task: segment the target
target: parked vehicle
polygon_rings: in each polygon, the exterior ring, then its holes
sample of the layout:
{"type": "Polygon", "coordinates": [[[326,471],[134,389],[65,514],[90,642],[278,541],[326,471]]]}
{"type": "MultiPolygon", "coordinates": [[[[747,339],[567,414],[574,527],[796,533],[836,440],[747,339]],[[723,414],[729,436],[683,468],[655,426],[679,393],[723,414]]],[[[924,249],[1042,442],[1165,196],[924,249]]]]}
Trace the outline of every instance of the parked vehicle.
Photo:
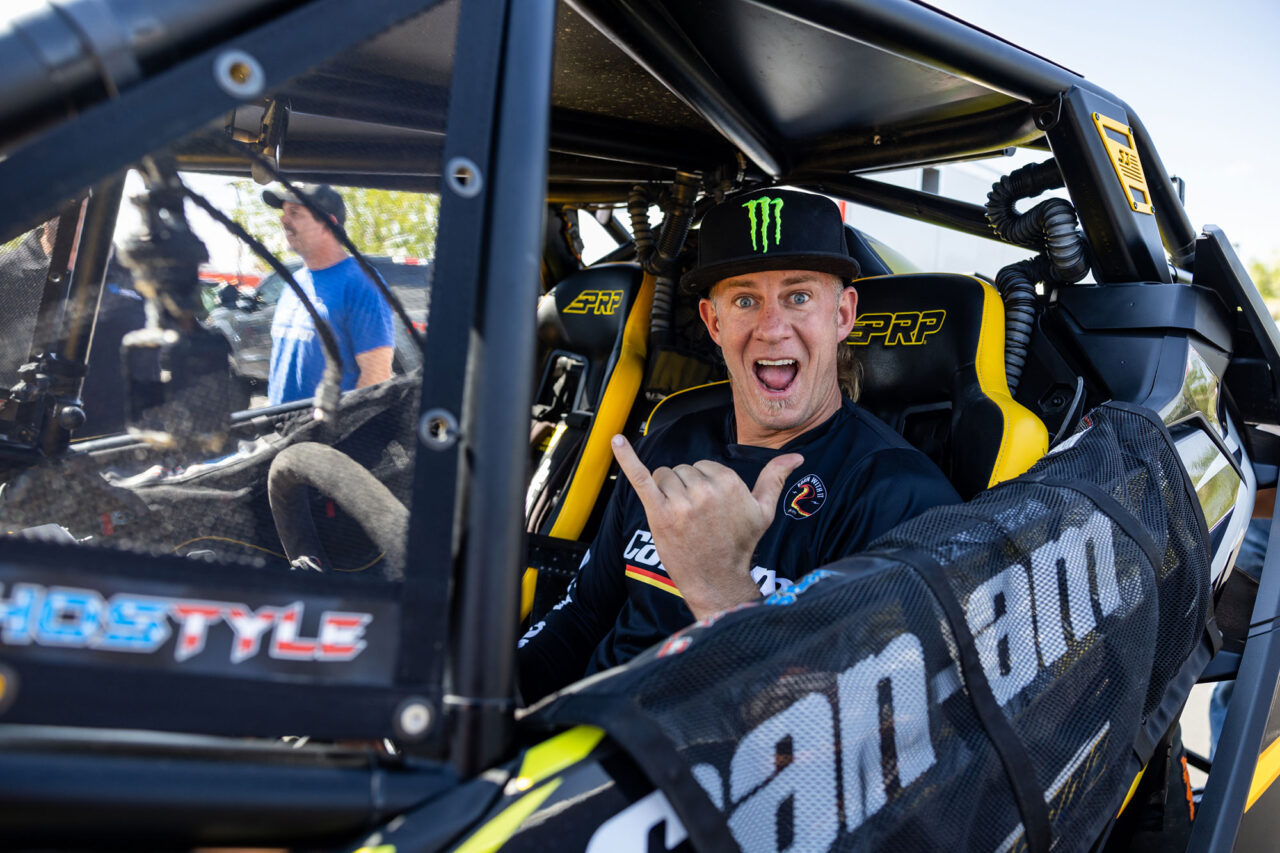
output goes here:
{"type": "Polygon", "coordinates": [[[206,311],[212,310],[221,304],[226,304],[235,300],[241,292],[250,293],[261,284],[261,276],[236,273],[221,273],[208,270],[201,270],[199,276],[202,287],[202,303],[206,311]]]}

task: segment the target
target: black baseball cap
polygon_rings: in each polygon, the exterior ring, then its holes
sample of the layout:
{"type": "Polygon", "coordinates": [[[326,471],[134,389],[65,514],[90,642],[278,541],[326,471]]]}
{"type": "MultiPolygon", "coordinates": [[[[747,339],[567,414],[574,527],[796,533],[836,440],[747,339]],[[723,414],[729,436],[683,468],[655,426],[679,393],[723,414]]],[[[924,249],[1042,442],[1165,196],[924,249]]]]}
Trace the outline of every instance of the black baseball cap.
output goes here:
{"type": "MultiPolygon", "coordinates": [[[[334,216],[340,225],[344,225],[346,212],[344,200],[340,194],[328,184],[302,184],[297,187],[314,205],[327,214],[334,216]]],[[[268,189],[263,191],[262,198],[269,206],[280,209],[285,202],[303,204],[296,195],[283,187],[277,190],[268,189]]]]}
{"type": "Polygon", "coordinates": [[[849,254],[843,221],[838,206],[825,196],[797,190],[772,187],[730,197],[714,207],[704,216],[699,233],[697,265],[681,278],[681,287],[690,292],[699,292],[722,279],[756,271],[792,269],[831,273],[849,282],[860,276],[860,264],[849,254]]]}

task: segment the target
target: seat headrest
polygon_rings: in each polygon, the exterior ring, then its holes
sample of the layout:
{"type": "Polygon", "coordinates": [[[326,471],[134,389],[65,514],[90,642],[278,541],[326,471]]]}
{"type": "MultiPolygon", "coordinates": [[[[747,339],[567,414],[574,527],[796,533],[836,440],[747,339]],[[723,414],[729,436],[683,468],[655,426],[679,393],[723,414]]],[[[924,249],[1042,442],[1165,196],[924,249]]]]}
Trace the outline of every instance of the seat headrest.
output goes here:
{"type": "Polygon", "coordinates": [[[612,353],[643,279],[639,264],[619,263],[594,267],[576,272],[556,284],[539,301],[537,312],[538,337],[543,344],[576,352],[594,361],[607,360],[612,353]]]}
{"type": "Polygon", "coordinates": [[[1003,305],[994,287],[972,276],[943,274],[911,274],[858,280],[855,284],[859,295],[856,325],[849,338],[864,366],[863,400],[874,412],[890,406],[895,409],[953,399],[958,373],[970,374],[981,356],[998,360],[999,374],[1003,378],[1003,305]]]}

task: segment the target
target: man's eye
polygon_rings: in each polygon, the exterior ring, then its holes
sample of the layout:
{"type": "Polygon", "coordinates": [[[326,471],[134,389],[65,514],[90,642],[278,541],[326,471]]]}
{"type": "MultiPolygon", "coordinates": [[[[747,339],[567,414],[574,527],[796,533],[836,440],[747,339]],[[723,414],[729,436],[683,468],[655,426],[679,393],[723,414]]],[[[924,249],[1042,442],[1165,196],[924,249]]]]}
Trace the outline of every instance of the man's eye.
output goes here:
{"type": "Polygon", "coordinates": [[[790,298],[793,304],[804,304],[810,300],[810,294],[803,292],[792,293],[790,298]]]}
{"type": "Polygon", "coordinates": [[[735,307],[742,308],[747,308],[751,307],[753,301],[751,297],[743,295],[734,298],[733,303],[735,307]]]}

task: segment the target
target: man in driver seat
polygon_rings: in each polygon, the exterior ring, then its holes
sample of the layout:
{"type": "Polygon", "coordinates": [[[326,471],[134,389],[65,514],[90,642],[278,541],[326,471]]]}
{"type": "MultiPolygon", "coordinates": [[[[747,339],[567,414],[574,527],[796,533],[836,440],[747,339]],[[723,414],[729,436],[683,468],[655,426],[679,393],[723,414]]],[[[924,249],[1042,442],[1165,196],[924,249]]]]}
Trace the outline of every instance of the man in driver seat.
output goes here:
{"type": "Polygon", "coordinates": [[[839,209],[827,198],[802,191],[771,188],[729,198],[706,213],[700,230],[698,265],[681,279],[681,287],[702,295],[699,311],[712,339],[721,349],[731,382],[732,406],[691,413],[645,438],[637,453],[621,435],[613,437],[613,449],[626,481],[619,480],[596,537],[564,599],[519,641],[519,682],[524,700],[532,702],[588,674],[623,663],[696,619],[757,600],[818,567],[858,551],[889,529],[933,506],[961,501],[957,493],[933,462],[856,403],[856,366],[839,353],[856,320],[858,263],[849,255],[839,209]]]}

